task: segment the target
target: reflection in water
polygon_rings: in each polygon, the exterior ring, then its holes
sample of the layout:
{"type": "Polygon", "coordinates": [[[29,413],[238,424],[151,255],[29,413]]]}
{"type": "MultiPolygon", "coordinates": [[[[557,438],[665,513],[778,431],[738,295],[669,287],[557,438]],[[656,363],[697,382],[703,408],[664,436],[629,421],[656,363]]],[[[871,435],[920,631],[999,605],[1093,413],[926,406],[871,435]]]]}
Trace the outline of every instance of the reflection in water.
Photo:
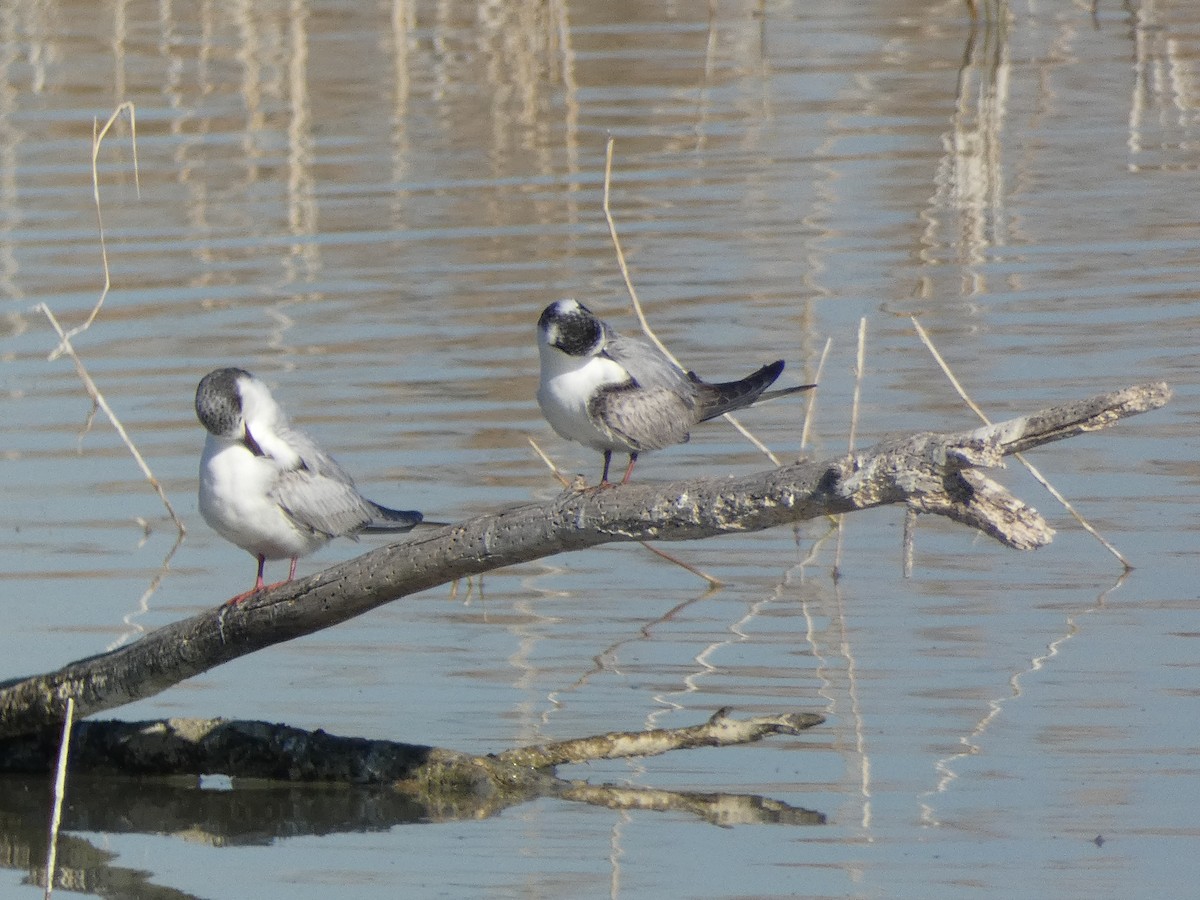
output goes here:
{"type": "Polygon", "coordinates": [[[1196,105],[1200,94],[1200,68],[1194,61],[1200,47],[1194,37],[1191,41],[1181,39],[1173,21],[1171,4],[1150,0],[1130,6],[1129,12],[1134,40],[1135,76],[1129,110],[1129,168],[1134,171],[1154,170],[1195,171],[1200,164],[1196,152],[1200,139],[1200,108],[1196,105]]]}
{"type": "MultiPolygon", "coordinates": [[[[123,615],[122,622],[127,628],[121,635],[105,647],[105,653],[114,650],[135,638],[145,633],[147,629],[138,620],[150,612],[150,600],[161,587],[164,580],[171,571],[171,561],[185,540],[186,535],[180,532],[175,543],[169,549],[158,570],[152,577],[146,588],[139,597],[135,607],[123,615]]],[[[146,540],[151,536],[147,525],[146,540]]]]}
{"type": "MultiPolygon", "coordinates": [[[[595,676],[603,674],[620,674],[620,649],[640,641],[653,641],[656,626],[671,622],[690,607],[705,600],[719,592],[720,586],[712,586],[701,594],[683,601],[660,615],[640,626],[636,634],[625,636],[610,644],[592,658],[593,667],[581,673],[572,684],[551,694],[548,698],[555,706],[561,705],[561,695],[581,690],[595,676]]],[[[671,701],[664,695],[656,695],[655,700],[674,710],[682,710],[686,707],[671,701]]],[[[646,717],[647,728],[661,727],[655,720],[663,711],[657,711],[646,717]]],[[[703,661],[697,658],[696,663],[703,667],[703,661]]],[[[685,690],[695,690],[690,683],[685,690]]]]}
{"type": "Polygon", "coordinates": [[[992,723],[1001,713],[1006,704],[1019,700],[1025,693],[1022,683],[1026,677],[1042,670],[1060,651],[1063,645],[1079,633],[1078,620],[1105,608],[1110,595],[1119,589],[1132,572],[1132,568],[1125,568],[1111,586],[1102,591],[1091,606],[1068,615],[1063,624],[1063,631],[1046,645],[1044,653],[1031,659],[1027,667],[1012,674],[1008,681],[1010,690],[1003,696],[989,699],[987,713],[974,725],[969,734],[959,737],[962,750],[937,760],[933,766],[938,779],[934,787],[921,795],[921,820],[924,825],[939,826],[935,797],[946,792],[958,777],[954,767],[955,763],[984,751],[980,741],[992,723]]]}
{"type": "MultiPolygon", "coordinates": [[[[92,841],[66,833],[173,835],[186,841],[221,847],[268,845],[282,838],[345,832],[383,831],[399,825],[428,820],[429,809],[419,801],[385,788],[268,785],[240,786],[234,790],[206,790],[192,784],[170,783],[162,780],[77,776],[72,778],[58,846],[56,887],[107,896],[146,897],[186,897],[192,895],[146,885],[154,874],[113,865],[114,855],[101,849],[92,841]]],[[[0,779],[0,840],[5,868],[26,869],[27,881],[40,884],[43,876],[40,864],[46,853],[45,823],[49,790],[47,779],[6,776],[0,779]]]]}
{"type": "Polygon", "coordinates": [[[985,292],[988,286],[978,266],[987,260],[990,249],[1007,244],[1004,173],[1003,137],[1010,84],[1010,51],[1007,33],[1013,19],[1005,4],[998,4],[998,15],[988,15],[982,23],[972,22],[959,74],[952,128],[943,138],[945,151],[934,179],[937,188],[924,215],[928,223],[922,256],[930,264],[956,263],[964,272],[963,294],[970,296],[985,292]]]}
{"type": "MultiPolygon", "coordinates": [[[[269,846],[279,840],[312,835],[383,832],[400,825],[461,820],[477,821],[498,815],[516,805],[547,796],[609,809],[686,813],[713,825],[824,825],[825,815],[761,796],[592,785],[547,777],[509,795],[473,796],[461,793],[409,792],[382,786],[295,784],[239,780],[233,789],[206,789],[190,778],[170,779],[75,775],[69,785],[70,799],[58,841],[56,887],[107,894],[120,886],[123,896],[160,896],[152,891],[143,894],[141,884],[151,873],[112,866],[114,856],[97,848],[91,841],[65,834],[76,833],[172,835],[189,842],[221,847],[269,846]]],[[[0,776],[0,867],[27,871],[26,880],[39,884],[43,874],[35,862],[46,857],[45,815],[50,791],[47,779],[16,776],[0,776]]],[[[161,896],[190,896],[170,891],[161,896]]]]}

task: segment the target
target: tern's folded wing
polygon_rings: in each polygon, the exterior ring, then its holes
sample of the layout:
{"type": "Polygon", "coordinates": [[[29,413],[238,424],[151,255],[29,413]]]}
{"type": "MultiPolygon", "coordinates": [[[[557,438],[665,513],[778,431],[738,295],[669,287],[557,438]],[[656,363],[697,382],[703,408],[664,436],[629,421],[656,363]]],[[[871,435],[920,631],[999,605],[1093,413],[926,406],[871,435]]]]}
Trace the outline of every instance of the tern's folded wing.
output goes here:
{"type": "Polygon", "coordinates": [[[605,344],[604,354],[621,365],[638,384],[645,388],[665,388],[686,396],[693,396],[696,388],[685,372],[680,369],[656,347],[644,340],[613,334],[605,344]]]}
{"type": "Polygon", "coordinates": [[[315,474],[305,469],[297,469],[282,473],[274,493],[275,498],[281,507],[298,525],[332,537],[353,535],[364,528],[372,519],[372,511],[353,485],[342,480],[315,474]]]}
{"type": "Polygon", "coordinates": [[[605,388],[596,394],[588,406],[589,415],[596,424],[619,438],[633,450],[638,452],[659,449],[686,441],[695,422],[695,405],[690,395],[682,395],[670,388],[645,388],[629,385],[605,388]]]}

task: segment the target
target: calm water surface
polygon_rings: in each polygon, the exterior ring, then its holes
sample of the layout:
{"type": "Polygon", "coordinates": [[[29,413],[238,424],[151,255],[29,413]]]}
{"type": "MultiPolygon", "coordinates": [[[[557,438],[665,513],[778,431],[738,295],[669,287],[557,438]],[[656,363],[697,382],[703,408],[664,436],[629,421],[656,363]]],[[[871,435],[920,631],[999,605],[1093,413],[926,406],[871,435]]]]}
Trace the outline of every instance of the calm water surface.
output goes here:
{"type": "MultiPolygon", "coordinates": [[[[317,636],[268,649],[118,712],[122,718],[222,715],[482,751],[615,729],[693,725],[728,703],[739,713],[818,710],[829,722],[799,738],[576,768],[571,777],[667,789],[755,795],[825,814],[828,824],[715,826],[683,813],[623,813],[548,799],[484,819],[416,824],[395,798],[262,787],[160,794],[161,786],[75,786],[61,858],[66,882],[87,896],[254,897],[532,896],[1111,897],[1180,895],[1200,877],[1197,578],[1196,351],[1200,310],[1200,7],[1190,2],[982,5],[974,28],[962,3],[486,3],[110,5],[0,2],[0,220],[3,591],[0,679],[51,669],[212,605],[250,586],[254,561],[209,532],[195,510],[195,470],[203,435],[190,406],[197,379],[219,365],[251,368],[378,500],[448,520],[557,492],[526,438],[533,437],[567,470],[597,475],[598,456],[554,437],[536,409],[534,322],[547,301],[573,294],[625,329],[636,329],[600,205],[606,138],[615,136],[613,201],[634,283],[661,338],[702,375],[727,379],[782,355],[792,379],[811,379],[830,339],[807,453],[839,454],[848,442],[857,323],[868,320],[858,445],[900,432],[975,424],[913,332],[917,314],[977,401],[996,418],[1143,381],[1166,379],[1177,392],[1170,408],[1034,454],[1036,464],[1138,568],[1118,583],[1121,567],[1017,466],[1000,476],[1060,529],[1050,548],[1022,555],[943,522],[922,522],[912,579],[901,577],[899,510],[851,516],[840,541],[825,522],[672,548],[727,583],[718,591],[632,545],[555,557],[407,599],[317,636]],[[127,99],[136,105],[140,197],[124,119],[98,154],[113,290],[77,349],[189,528],[183,543],[113,429],[92,407],[37,304],[78,325],[104,286],[89,170],[91,127],[127,99]],[[141,803],[118,821],[103,790],[141,803]]],[[[38,897],[46,785],[4,785],[1,896],[38,897]]],[[[639,480],[749,472],[766,464],[736,433],[716,423],[639,465],[639,480]]],[[[775,403],[742,417],[779,454],[799,453],[802,403],[775,403]]],[[[340,541],[301,564],[310,573],[360,549],[340,541]]]]}

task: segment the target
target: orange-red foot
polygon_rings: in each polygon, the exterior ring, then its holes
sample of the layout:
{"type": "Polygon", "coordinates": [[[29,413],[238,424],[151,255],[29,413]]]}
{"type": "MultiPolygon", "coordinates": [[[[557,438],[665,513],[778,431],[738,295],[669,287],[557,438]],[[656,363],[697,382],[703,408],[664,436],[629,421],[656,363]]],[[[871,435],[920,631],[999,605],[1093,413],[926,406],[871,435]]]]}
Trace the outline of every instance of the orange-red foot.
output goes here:
{"type": "Polygon", "coordinates": [[[287,580],[283,580],[269,585],[258,584],[253,588],[229,599],[224,605],[229,606],[236,605],[244,600],[257,594],[278,587],[287,583],[287,580]]]}

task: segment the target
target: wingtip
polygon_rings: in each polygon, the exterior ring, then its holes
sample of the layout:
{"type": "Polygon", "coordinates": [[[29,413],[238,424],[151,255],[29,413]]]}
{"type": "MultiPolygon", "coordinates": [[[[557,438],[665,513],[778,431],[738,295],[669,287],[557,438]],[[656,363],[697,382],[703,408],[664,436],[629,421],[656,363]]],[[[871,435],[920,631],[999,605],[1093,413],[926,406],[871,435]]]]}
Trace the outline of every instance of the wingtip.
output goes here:
{"type": "Polygon", "coordinates": [[[423,522],[425,518],[421,512],[414,510],[396,510],[372,503],[376,518],[366,526],[365,530],[383,532],[405,532],[410,530],[423,522]]]}
{"type": "Polygon", "coordinates": [[[783,359],[779,359],[762,367],[755,375],[765,376],[769,375],[771,380],[767,382],[768,385],[774,382],[782,373],[785,368],[786,364],[783,359]]]}

